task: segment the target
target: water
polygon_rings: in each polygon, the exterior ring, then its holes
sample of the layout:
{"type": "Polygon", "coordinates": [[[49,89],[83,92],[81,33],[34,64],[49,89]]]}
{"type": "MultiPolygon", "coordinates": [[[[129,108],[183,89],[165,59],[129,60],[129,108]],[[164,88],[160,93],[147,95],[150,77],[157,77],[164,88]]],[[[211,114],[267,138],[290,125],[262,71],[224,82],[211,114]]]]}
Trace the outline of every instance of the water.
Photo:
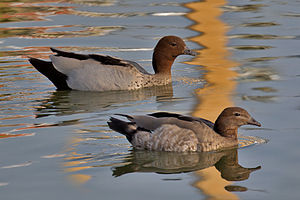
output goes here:
{"type": "Polygon", "coordinates": [[[263,0],[257,1],[216,1],[192,2],[182,0],[168,1],[75,1],[6,1],[1,2],[0,45],[0,68],[1,72],[0,89],[0,192],[3,199],[147,199],[296,199],[299,195],[300,177],[299,172],[299,88],[299,30],[300,1],[263,0]],[[83,53],[102,53],[137,61],[152,73],[151,62],[152,49],[160,37],[173,34],[185,38],[187,45],[199,53],[197,57],[182,56],[177,58],[173,67],[174,80],[172,86],[145,89],[136,91],[94,92],[58,92],[49,81],[32,68],[27,61],[28,56],[47,59],[50,46],[83,53]],[[143,114],[156,111],[170,111],[204,117],[213,121],[223,108],[232,105],[244,107],[259,121],[263,124],[262,128],[245,127],[240,129],[240,149],[221,152],[177,154],[173,153],[134,151],[124,137],[110,130],[105,122],[115,113],[143,114]]]}

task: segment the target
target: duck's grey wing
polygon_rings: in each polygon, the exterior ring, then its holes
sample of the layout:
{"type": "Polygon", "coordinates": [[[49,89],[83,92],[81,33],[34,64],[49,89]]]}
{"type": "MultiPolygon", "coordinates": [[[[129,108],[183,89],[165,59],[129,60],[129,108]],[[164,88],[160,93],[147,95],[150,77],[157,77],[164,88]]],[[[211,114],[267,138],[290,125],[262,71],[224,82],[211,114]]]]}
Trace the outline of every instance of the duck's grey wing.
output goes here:
{"type": "Polygon", "coordinates": [[[195,118],[181,115],[173,113],[161,112],[157,113],[155,113],[147,115],[136,115],[116,114],[118,115],[126,117],[129,121],[136,123],[137,126],[149,130],[154,130],[160,127],[165,124],[170,124],[175,125],[182,128],[189,129],[193,130],[195,127],[199,128],[208,132],[212,131],[211,125],[213,127],[213,123],[207,120],[205,120],[201,118],[195,118]]]}
{"type": "Polygon", "coordinates": [[[211,128],[215,127],[214,126],[214,123],[208,120],[201,118],[197,117],[193,117],[179,114],[175,113],[163,112],[157,112],[155,113],[149,114],[147,115],[152,116],[157,118],[168,117],[172,117],[176,118],[180,120],[188,121],[192,122],[193,121],[203,122],[208,126],[211,128]]]}
{"type": "Polygon", "coordinates": [[[73,58],[79,60],[86,60],[91,59],[95,60],[99,62],[103,65],[115,65],[127,67],[134,67],[139,71],[142,73],[146,74],[150,74],[142,67],[137,63],[133,61],[128,60],[124,60],[114,57],[106,55],[94,54],[81,54],[59,50],[55,48],[50,48],[55,54],[56,52],[56,56],[60,56],[69,58],[73,58]]]}
{"type": "Polygon", "coordinates": [[[123,60],[126,62],[131,64],[132,65],[138,70],[142,73],[149,75],[152,75],[148,72],[142,67],[137,63],[133,61],[127,60],[123,60]]]}
{"type": "Polygon", "coordinates": [[[206,119],[197,117],[191,117],[196,121],[203,122],[209,127],[213,129],[214,127],[214,123],[206,119]]]}
{"type": "Polygon", "coordinates": [[[50,55],[50,58],[55,69],[64,74],[68,77],[67,82],[68,86],[73,89],[80,90],[100,91],[115,90],[125,90],[136,89],[136,87],[142,87],[138,83],[143,81],[143,74],[135,66],[130,63],[120,59],[109,56],[92,54],[84,55],[70,52],[66,52],[51,48],[53,49],[51,50],[57,54],[55,55],[50,55]],[[133,85],[137,82],[137,86],[133,85]]]}
{"type": "Polygon", "coordinates": [[[159,119],[151,116],[145,115],[133,115],[119,114],[115,114],[117,115],[125,117],[130,121],[135,123],[138,127],[146,129],[151,131],[156,129],[162,125],[161,121],[157,120],[159,119]]]}
{"type": "Polygon", "coordinates": [[[79,60],[86,60],[90,58],[89,55],[80,54],[76,53],[63,51],[52,47],[50,47],[51,51],[57,54],[56,55],[56,56],[60,56],[64,57],[73,58],[79,60]]]}

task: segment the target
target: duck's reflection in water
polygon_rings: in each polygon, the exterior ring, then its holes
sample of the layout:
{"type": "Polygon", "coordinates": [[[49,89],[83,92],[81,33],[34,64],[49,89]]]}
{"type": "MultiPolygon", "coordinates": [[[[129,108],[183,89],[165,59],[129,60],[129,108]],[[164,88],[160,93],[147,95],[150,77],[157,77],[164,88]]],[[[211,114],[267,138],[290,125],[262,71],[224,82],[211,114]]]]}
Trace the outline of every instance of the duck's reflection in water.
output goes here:
{"type": "MultiPolygon", "coordinates": [[[[210,167],[214,166],[221,174],[222,178],[228,181],[240,181],[248,179],[251,173],[254,171],[261,169],[261,165],[253,168],[247,168],[239,165],[238,160],[238,153],[237,149],[232,149],[230,150],[221,151],[215,152],[191,152],[187,153],[167,152],[145,151],[139,150],[133,150],[125,160],[123,166],[114,167],[112,170],[113,172],[113,176],[118,177],[129,173],[142,172],[152,172],[164,174],[171,174],[180,173],[191,172],[204,169],[210,167]]],[[[241,187],[239,186],[234,186],[230,185],[224,188],[229,191],[241,187]]],[[[241,188],[245,189],[244,187],[241,188]]]]}
{"type": "Polygon", "coordinates": [[[256,170],[261,169],[261,166],[258,166],[254,168],[245,168],[238,164],[238,154],[237,150],[233,150],[231,151],[222,157],[221,157],[219,161],[214,165],[219,172],[220,170],[221,176],[222,178],[228,181],[240,181],[248,179],[250,175],[250,173],[256,170]]]}
{"type": "Polygon", "coordinates": [[[51,94],[47,99],[40,100],[40,104],[37,109],[37,117],[42,117],[52,115],[66,115],[78,113],[85,113],[99,111],[104,111],[109,110],[113,108],[120,107],[124,107],[131,102],[137,103],[135,102],[146,100],[154,97],[157,102],[166,103],[173,101],[173,89],[172,84],[168,84],[170,85],[152,87],[129,91],[119,91],[97,92],[71,91],[56,91],[51,94]]]}

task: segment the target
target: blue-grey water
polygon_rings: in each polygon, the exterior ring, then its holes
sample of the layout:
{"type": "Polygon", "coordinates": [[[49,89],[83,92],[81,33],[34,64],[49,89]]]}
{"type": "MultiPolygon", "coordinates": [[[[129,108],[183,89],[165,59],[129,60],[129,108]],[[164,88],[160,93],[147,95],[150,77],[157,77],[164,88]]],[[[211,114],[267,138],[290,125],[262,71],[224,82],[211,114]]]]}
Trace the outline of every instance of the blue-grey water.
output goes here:
{"type": "Polygon", "coordinates": [[[146,199],[298,199],[300,183],[299,169],[300,165],[300,103],[299,99],[300,65],[300,1],[260,0],[229,1],[221,0],[212,0],[195,2],[183,0],[108,0],[104,1],[56,0],[43,1],[29,0],[5,0],[0,3],[0,187],[1,199],[9,200],[24,199],[146,199]],[[28,57],[47,59],[50,53],[49,46],[77,52],[106,54],[136,61],[152,72],[151,62],[152,50],[158,39],[165,35],[176,35],[184,38],[188,46],[199,53],[195,58],[183,56],[177,58],[173,67],[173,84],[168,86],[131,91],[98,92],[56,91],[54,86],[28,63],[28,57]],[[264,126],[260,128],[244,127],[240,129],[240,148],[221,152],[179,154],[175,153],[136,151],[132,149],[126,138],[109,129],[106,123],[110,116],[116,113],[141,114],[158,111],[175,112],[208,118],[213,121],[222,109],[228,106],[239,106],[248,110],[264,126]]]}

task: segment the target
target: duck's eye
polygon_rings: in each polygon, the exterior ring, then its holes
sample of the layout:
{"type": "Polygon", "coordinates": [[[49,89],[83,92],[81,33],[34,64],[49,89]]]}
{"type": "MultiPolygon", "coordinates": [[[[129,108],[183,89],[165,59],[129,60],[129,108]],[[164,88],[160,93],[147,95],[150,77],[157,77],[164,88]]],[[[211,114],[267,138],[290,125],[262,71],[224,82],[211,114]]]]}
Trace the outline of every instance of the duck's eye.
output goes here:
{"type": "Polygon", "coordinates": [[[174,42],[172,42],[171,45],[172,46],[174,47],[178,45],[174,42]]]}
{"type": "Polygon", "coordinates": [[[235,116],[240,116],[240,113],[234,113],[235,116]]]}

